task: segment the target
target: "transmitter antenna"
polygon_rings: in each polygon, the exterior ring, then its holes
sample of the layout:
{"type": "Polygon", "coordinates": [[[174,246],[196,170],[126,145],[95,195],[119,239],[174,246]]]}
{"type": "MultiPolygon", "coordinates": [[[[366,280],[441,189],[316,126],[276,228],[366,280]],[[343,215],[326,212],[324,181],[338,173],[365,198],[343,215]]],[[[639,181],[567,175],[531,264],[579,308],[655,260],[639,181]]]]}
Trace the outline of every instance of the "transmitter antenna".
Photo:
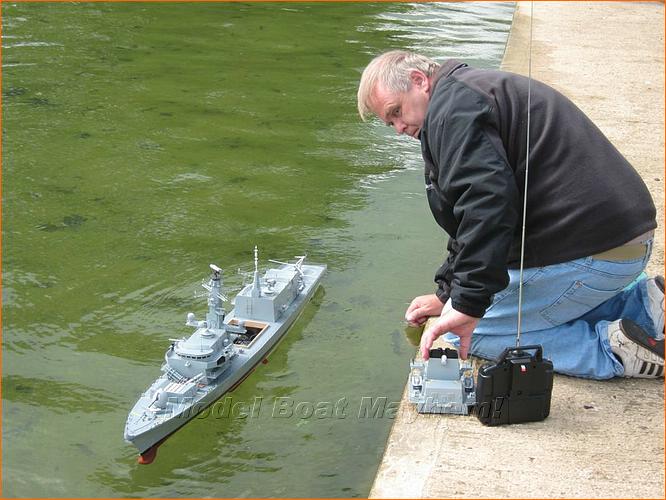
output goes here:
{"type": "Polygon", "coordinates": [[[530,30],[528,56],[528,82],[527,105],[527,117],[526,150],[525,176],[522,224],[520,263],[519,282],[518,305],[517,328],[516,347],[520,347],[520,341],[522,322],[522,307],[523,285],[524,258],[525,248],[526,221],[527,209],[528,180],[529,166],[531,108],[531,83],[532,61],[532,42],[534,1],[532,0],[530,12],[530,30]]]}

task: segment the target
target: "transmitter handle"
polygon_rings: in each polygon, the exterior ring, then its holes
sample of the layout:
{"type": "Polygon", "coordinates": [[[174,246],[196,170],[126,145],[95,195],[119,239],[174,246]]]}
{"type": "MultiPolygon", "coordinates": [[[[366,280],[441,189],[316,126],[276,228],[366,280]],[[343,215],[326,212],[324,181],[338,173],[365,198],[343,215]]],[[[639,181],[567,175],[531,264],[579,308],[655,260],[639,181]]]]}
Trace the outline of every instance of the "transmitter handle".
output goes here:
{"type": "Polygon", "coordinates": [[[517,353],[523,351],[529,351],[533,350],[536,351],[536,361],[543,361],[543,349],[541,345],[526,345],[528,346],[512,347],[505,348],[498,358],[496,363],[501,363],[506,359],[509,354],[513,353],[517,353]]]}

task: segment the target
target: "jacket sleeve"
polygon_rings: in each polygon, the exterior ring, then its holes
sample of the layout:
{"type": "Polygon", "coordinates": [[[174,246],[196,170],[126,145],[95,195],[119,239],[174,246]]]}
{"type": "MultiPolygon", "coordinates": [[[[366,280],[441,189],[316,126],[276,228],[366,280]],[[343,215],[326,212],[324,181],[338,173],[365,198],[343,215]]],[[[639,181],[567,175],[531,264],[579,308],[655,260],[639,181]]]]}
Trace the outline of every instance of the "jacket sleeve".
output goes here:
{"type": "Polygon", "coordinates": [[[437,181],[440,193],[447,205],[452,206],[457,228],[449,243],[449,257],[435,279],[441,284],[437,297],[444,298],[442,283],[448,284],[453,309],[475,317],[482,317],[492,301],[492,295],[508,286],[507,258],[520,213],[521,199],[512,170],[503,151],[497,151],[502,144],[492,116],[492,107],[483,97],[459,82],[454,82],[447,91],[442,93],[434,113],[428,118],[427,139],[432,158],[438,170],[437,181]]]}
{"type": "Polygon", "coordinates": [[[449,238],[447,245],[448,255],[446,260],[438,270],[435,275],[435,282],[439,285],[435,293],[442,303],[445,304],[450,297],[451,291],[450,283],[452,280],[452,265],[454,260],[455,252],[452,247],[453,238],[449,238]]]}

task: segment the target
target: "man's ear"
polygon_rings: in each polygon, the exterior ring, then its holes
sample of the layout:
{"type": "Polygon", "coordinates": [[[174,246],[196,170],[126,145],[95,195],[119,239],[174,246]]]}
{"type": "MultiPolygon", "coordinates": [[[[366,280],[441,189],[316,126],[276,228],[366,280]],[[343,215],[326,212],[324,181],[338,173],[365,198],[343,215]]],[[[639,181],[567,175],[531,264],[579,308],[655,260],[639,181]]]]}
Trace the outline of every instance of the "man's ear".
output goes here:
{"type": "Polygon", "coordinates": [[[428,91],[429,87],[429,81],[427,77],[424,73],[419,70],[412,70],[410,73],[410,80],[413,85],[426,91],[428,91]]]}

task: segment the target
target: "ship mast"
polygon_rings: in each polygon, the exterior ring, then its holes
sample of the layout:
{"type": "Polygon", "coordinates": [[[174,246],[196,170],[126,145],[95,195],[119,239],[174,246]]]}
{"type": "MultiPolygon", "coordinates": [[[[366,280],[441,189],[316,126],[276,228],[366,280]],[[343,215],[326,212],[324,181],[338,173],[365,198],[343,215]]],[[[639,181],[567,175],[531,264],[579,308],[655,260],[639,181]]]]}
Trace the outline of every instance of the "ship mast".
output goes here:
{"type": "Polygon", "coordinates": [[[209,290],[208,299],[208,304],[209,308],[206,317],[206,326],[208,330],[220,329],[223,324],[225,313],[222,302],[223,298],[221,291],[221,276],[222,270],[218,267],[212,264],[210,266],[213,272],[209,283],[209,287],[205,287],[209,290]]]}
{"type": "Polygon", "coordinates": [[[255,244],[254,251],[254,264],[255,268],[254,270],[253,287],[251,293],[251,298],[259,298],[261,295],[261,290],[259,278],[258,261],[258,249],[255,244]]]}

